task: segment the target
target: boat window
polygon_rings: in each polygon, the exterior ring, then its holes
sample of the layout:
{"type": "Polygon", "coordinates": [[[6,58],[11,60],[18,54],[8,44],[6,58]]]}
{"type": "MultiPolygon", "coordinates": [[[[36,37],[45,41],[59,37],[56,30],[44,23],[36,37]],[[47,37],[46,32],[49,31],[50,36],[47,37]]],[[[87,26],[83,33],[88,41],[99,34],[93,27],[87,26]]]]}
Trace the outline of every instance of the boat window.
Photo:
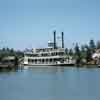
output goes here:
{"type": "Polygon", "coordinates": [[[50,62],[52,62],[52,59],[50,59],[50,62]]]}
{"type": "Polygon", "coordinates": [[[42,59],[42,62],[44,62],[44,59],[42,59]]]}

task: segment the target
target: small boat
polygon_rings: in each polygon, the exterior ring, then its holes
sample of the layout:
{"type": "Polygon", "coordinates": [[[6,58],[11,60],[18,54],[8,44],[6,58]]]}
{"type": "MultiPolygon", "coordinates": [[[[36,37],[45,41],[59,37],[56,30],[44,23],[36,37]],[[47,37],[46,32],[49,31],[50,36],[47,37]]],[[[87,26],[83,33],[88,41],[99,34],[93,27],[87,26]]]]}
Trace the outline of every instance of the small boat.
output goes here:
{"type": "Polygon", "coordinates": [[[100,67],[100,65],[96,65],[99,67],[100,67]]]}

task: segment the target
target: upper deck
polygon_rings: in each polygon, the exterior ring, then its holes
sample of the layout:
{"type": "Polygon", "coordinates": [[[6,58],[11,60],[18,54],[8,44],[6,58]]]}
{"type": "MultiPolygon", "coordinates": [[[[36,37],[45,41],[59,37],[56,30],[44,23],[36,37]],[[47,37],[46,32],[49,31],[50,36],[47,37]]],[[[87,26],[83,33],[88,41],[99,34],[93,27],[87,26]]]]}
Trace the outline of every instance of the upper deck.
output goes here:
{"type": "Polygon", "coordinates": [[[50,48],[43,48],[39,49],[34,49],[32,50],[34,54],[36,51],[36,53],[40,53],[41,51],[41,53],[48,52],[64,52],[64,49],[62,48],[56,48],[58,49],[50,48]]]}
{"type": "Polygon", "coordinates": [[[25,54],[37,54],[44,53],[48,53],[61,52],[65,52],[65,49],[63,48],[56,48],[58,49],[50,48],[36,48],[38,49],[34,48],[30,51],[26,51],[25,54]]]}
{"type": "Polygon", "coordinates": [[[24,56],[27,57],[54,57],[61,56],[59,57],[64,56],[65,52],[66,51],[62,48],[52,49],[54,48],[42,48],[38,49],[33,49],[30,51],[24,52],[24,56]]]}

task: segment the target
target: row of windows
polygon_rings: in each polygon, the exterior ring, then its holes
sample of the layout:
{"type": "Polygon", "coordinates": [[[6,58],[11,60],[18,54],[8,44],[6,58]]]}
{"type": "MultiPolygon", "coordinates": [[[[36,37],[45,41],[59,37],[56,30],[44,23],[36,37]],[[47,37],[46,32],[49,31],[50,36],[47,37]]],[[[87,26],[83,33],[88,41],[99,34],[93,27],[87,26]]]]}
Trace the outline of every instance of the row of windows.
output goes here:
{"type": "Polygon", "coordinates": [[[53,53],[49,53],[39,54],[28,54],[25,56],[33,57],[46,56],[58,56],[56,55],[60,56],[64,55],[64,52],[57,52],[53,53]]]}
{"type": "Polygon", "coordinates": [[[57,61],[61,61],[63,59],[58,59],[54,58],[56,59],[28,59],[28,62],[48,62],[57,61]]]}
{"type": "Polygon", "coordinates": [[[58,49],[50,48],[47,48],[43,49],[33,49],[33,53],[34,51],[39,53],[40,52],[46,52],[55,51],[56,53],[57,49],[59,51],[64,51],[64,49],[58,49]]]}

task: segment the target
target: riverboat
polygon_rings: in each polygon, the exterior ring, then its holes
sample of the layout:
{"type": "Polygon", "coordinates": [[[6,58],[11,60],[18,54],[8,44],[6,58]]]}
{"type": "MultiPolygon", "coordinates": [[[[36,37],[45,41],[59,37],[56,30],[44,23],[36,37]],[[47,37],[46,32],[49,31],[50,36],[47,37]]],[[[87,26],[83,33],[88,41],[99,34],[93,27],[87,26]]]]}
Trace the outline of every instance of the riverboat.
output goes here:
{"type": "Polygon", "coordinates": [[[69,65],[73,65],[75,64],[75,60],[72,60],[74,59],[70,56],[67,56],[65,53],[64,44],[63,35],[63,31],[62,34],[62,47],[57,47],[56,42],[56,32],[54,32],[54,43],[49,41],[48,44],[48,48],[33,48],[32,50],[28,50],[24,52],[24,58],[23,63],[25,67],[25,65],[28,66],[60,66],[64,65],[62,66],[69,65]]]}

